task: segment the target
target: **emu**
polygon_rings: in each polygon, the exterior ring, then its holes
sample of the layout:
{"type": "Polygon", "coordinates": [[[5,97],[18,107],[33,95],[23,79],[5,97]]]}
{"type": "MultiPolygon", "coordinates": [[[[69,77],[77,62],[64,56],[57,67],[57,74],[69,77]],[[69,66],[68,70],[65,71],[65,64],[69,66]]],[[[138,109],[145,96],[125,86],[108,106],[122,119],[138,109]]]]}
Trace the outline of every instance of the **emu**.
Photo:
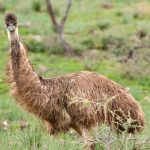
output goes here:
{"type": "Polygon", "coordinates": [[[94,127],[101,124],[105,124],[111,127],[111,129],[119,133],[125,131],[129,133],[135,133],[143,130],[145,122],[144,115],[141,107],[131,94],[124,88],[118,84],[113,81],[102,75],[86,71],[83,71],[62,76],[46,79],[37,75],[29,61],[27,49],[23,45],[20,40],[19,36],[18,29],[17,17],[12,13],[8,13],[5,17],[5,22],[8,35],[9,43],[10,43],[9,56],[7,67],[7,75],[11,90],[11,94],[15,97],[16,102],[29,112],[32,113],[42,120],[49,134],[55,135],[60,132],[67,132],[71,128],[75,130],[81,137],[89,149],[94,149],[94,144],[90,135],[89,131],[94,127]],[[127,128],[124,124],[128,124],[127,128]]]}

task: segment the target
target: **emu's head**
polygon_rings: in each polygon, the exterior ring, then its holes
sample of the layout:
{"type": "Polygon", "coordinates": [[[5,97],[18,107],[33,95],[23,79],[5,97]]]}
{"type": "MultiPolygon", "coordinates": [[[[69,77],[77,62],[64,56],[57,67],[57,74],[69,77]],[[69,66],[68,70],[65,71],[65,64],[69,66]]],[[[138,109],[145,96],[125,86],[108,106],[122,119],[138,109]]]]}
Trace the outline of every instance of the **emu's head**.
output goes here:
{"type": "Polygon", "coordinates": [[[5,20],[5,24],[8,31],[13,32],[17,27],[17,18],[14,14],[10,13],[8,13],[7,15],[6,13],[5,20]]]}
{"type": "Polygon", "coordinates": [[[14,14],[10,13],[8,13],[7,15],[6,13],[5,19],[5,23],[7,31],[8,37],[8,38],[10,42],[19,41],[18,27],[17,22],[17,18],[14,14]]]}

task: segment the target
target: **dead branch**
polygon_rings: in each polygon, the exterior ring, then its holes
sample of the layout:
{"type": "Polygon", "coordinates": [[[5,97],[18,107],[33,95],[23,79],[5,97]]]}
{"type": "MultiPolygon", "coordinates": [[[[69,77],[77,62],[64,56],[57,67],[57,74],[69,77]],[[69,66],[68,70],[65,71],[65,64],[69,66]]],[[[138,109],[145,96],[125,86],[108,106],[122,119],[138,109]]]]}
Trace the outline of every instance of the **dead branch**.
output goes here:
{"type": "Polygon", "coordinates": [[[55,16],[53,8],[51,2],[51,0],[45,0],[47,6],[47,10],[50,17],[53,25],[56,30],[59,40],[59,41],[61,45],[64,49],[64,50],[68,52],[70,51],[71,53],[72,49],[71,46],[66,41],[64,37],[64,28],[66,21],[68,17],[69,12],[72,5],[72,0],[68,0],[67,6],[63,16],[60,22],[57,21],[55,16]]]}
{"type": "Polygon", "coordinates": [[[49,0],[45,0],[47,7],[48,14],[49,14],[52,22],[55,27],[57,26],[57,21],[56,21],[53,9],[52,4],[51,6],[51,1],[49,0]]]}
{"type": "Polygon", "coordinates": [[[61,25],[63,29],[64,27],[64,25],[68,17],[69,12],[72,5],[72,0],[68,0],[68,3],[63,17],[61,21],[61,25]]]}

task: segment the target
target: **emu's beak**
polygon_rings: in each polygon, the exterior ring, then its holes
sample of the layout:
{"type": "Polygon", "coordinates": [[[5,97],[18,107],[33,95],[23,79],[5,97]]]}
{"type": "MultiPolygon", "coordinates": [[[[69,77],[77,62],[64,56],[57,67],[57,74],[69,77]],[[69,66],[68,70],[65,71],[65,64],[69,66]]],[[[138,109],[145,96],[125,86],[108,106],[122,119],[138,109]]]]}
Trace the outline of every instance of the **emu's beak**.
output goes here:
{"type": "Polygon", "coordinates": [[[16,26],[12,24],[9,24],[7,27],[7,29],[11,32],[15,30],[16,26]]]}

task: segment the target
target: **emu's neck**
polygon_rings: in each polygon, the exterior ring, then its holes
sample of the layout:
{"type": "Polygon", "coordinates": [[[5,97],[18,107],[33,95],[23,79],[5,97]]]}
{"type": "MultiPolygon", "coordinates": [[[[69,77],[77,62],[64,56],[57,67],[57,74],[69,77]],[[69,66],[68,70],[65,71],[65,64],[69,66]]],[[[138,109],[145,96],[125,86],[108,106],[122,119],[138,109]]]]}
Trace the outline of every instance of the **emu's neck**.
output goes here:
{"type": "Polygon", "coordinates": [[[33,70],[28,58],[26,50],[19,40],[18,33],[19,32],[14,32],[13,34],[9,33],[10,41],[10,59],[8,64],[9,70],[9,74],[7,75],[11,76],[11,84],[13,84],[13,88],[12,90],[17,102],[24,106],[27,110],[39,116],[41,116],[41,111],[46,103],[45,102],[46,98],[47,99],[45,92],[46,90],[45,88],[41,83],[38,76],[33,70]]]}
{"type": "Polygon", "coordinates": [[[41,86],[40,81],[38,75],[34,72],[32,67],[29,61],[26,50],[22,44],[18,41],[14,41],[16,42],[11,42],[10,49],[10,53],[12,65],[12,69],[14,77],[15,82],[18,83],[18,87],[21,83],[21,86],[26,85],[26,86],[30,83],[32,83],[32,86],[37,86],[37,82],[39,84],[39,88],[41,86]]]}
{"type": "Polygon", "coordinates": [[[34,72],[32,67],[29,61],[29,59],[27,55],[27,51],[26,50],[22,44],[19,39],[18,32],[17,28],[16,30],[12,32],[8,32],[8,36],[10,41],[10,56],[12,64],[12,68],[14,76],[14,78],[15,82],[19,84],[26,85],[31,81],[33,86],[37,86],[37,82],[40,86],[40,81],[36,73],[34,72]]]}

